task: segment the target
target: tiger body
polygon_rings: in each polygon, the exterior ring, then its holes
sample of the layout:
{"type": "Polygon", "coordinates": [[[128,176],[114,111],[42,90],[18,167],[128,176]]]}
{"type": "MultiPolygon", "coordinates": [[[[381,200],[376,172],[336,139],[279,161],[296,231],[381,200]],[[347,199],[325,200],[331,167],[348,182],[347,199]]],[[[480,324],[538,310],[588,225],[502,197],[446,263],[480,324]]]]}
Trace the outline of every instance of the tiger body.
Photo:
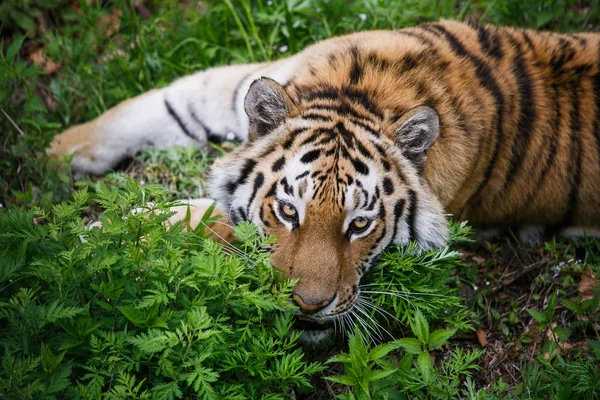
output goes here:
{"type": "MultiPolygon", "coordinates": [[[[210,193],[233,223],[248,220],[278,239],[272,250],[272,263],[298,281],[294,296],[305,317],[320,322],[336,319],[350,311],[360,293],[357,284],[386,246],[415,240],[423,250],[443,246],[447,239],[446,213],[484,228],[533,227],[551,233],[596,233],[600,225],[600,34],[565,35],[447,21],[394,31],[363,32],[322,41],[289,58],[270,63],[217,68],[201,72],[125,102],[91,122],[74,127],[55,138],[50,152],[63,154],[75,152],[73,167],[83,172],[102,173],[128,155],[148,146],[162,147],[174,144],[205,143],[210,135],[245,140],[236,150],[214,164],[209,185],[210,193]]],[[[317,341],[328,335],[322,330],[305,334],[317,341]]]]}

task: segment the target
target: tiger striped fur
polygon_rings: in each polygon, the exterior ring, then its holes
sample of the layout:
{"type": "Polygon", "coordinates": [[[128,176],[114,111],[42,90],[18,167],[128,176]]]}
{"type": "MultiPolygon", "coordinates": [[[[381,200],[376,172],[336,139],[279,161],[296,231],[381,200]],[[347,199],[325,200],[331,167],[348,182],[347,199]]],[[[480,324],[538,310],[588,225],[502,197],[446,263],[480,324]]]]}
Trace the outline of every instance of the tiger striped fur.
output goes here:
{"type": "MultiPolygon", "coordinates": [[[[360,279],[387,245],[415,240],[424,250],[441,246],[447,241],[446,214],[484,228],[524,227],[533,232],[597,235],[600,224],[600,34],[567,35],[447,21],[394,31],[362,32],[317,43],[295,56],[272,63],[215,68],[182,79],[169,86],[124,102],[91,122],[74,127],[56,137],[49,152],[61,154],[74,153],[73,166],[81,172],[102,173],[126,156],[149,146],[159,147],[196,141],[204,145],[210,136],[245,139],[240,147],[214,164],[211,175],[210,194],[234,223],[248,220],[278,239],[272,250],[272,263],[299,282],[293,293],[304,319],[321,322],[339,318],[353,308],[360,279]]],[[[318,341],[331,335],[328,329],[305,332],[305,339],[318,341]]]]}

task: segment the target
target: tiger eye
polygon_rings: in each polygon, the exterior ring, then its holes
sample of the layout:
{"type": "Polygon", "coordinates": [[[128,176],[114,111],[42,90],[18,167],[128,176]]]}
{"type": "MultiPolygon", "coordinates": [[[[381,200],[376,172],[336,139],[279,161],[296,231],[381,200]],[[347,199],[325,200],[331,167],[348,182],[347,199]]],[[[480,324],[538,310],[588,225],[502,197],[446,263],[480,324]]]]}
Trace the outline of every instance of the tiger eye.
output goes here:
{"type": "Polygon", "coordinates": [[[360,231],[365,229],[368,225],[369,223],[369,219],[361,217],[357,218],[352,221],[352,226],[356,231],[360,231]]]}
{"type": "Polygon", "coordinates": [[[292,206],[288,204],[283,204],[281,208],[282,211],[285,216],[290,217],[295,217],[297,213],[296,209],[292,206]]]}

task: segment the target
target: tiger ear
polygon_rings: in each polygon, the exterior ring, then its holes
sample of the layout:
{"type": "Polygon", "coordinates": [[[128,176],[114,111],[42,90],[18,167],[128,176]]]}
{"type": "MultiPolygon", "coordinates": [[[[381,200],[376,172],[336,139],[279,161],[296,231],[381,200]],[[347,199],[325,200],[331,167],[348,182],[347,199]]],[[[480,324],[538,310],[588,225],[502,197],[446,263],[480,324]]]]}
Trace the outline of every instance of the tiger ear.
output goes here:
{"type": "Polygon", "coordinates": [[[439,117],[436,111],[432,108],[428,106],[420,106],[411,110],[404,115],[394,129],[394,140],[408,159],[412,161],[419,171],[422,171],[425,165],[427,150],[434,144],[440,133],[439,117]]]}
{"type": "Polygon", "coordinates": [[[284,122],[287,117],[291,114],[295,107],[292,101],[281,85],[273,79],[263,77],[254,81],[251,85],[245,98],[244,105],[245,110],[249,118],[249,140],[252,141],[261,137],[267,134],[284,122]]]}

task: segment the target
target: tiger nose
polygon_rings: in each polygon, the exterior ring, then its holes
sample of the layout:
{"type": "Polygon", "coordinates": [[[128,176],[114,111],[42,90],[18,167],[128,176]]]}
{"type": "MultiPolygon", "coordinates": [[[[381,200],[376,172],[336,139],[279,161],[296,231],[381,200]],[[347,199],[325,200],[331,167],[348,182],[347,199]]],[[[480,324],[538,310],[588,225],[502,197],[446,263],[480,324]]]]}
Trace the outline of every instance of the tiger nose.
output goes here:
{"type": "Polygon", "coordinates": [[[330,300],[325,300],[317,304],[313,304],[307,303],[303,300],[301,296],[293,292],[293,299],[298,305],[303,312],[307,314],[312,314],[320,310],[330,304],[330,300]]]}

